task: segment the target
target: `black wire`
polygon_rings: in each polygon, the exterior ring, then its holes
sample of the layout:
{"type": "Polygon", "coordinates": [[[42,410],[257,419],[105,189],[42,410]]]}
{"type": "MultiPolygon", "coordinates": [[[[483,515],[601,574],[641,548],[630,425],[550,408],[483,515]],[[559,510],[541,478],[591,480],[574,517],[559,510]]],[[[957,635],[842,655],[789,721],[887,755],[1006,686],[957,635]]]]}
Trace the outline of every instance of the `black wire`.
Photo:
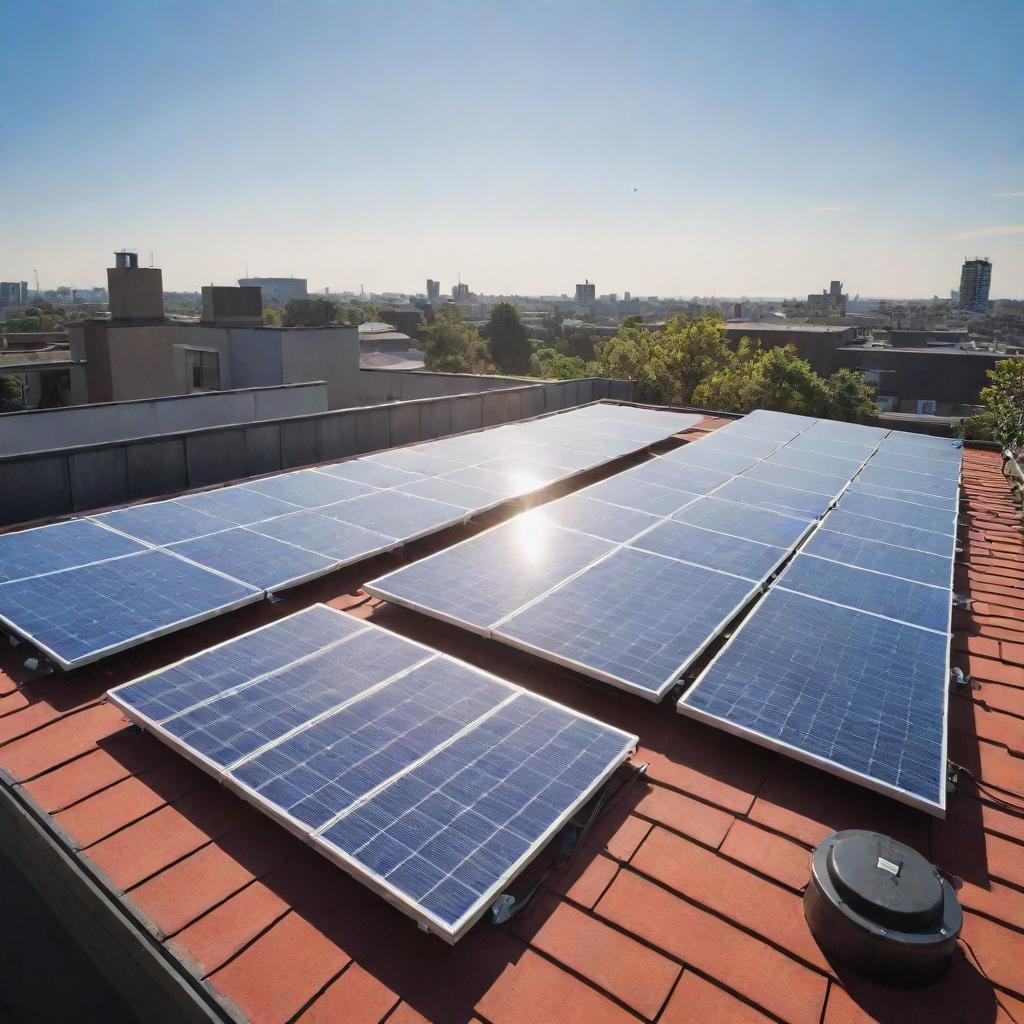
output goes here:
{"type": "MultiPolygon", "coordinates": [[[[1000,795],[1001,791],[979,779],[971,770],[950,760],[949,765],[958,773],[963,772],[985,796],[992,802],[1009,811],[1024,815],[1024,803],[1016,804],[1000,795]]],[[[1012,796],[1024,802],[1024,794],[1020,794],[1013,791],[1007,791],[1012,796]]]]}
{"type": "Polygon", "coordinates": [[[960,944],[966,949],[977,968],[985,979],[992,987],[993,995],[998,1005],[1010,1019],[1014,1024],[1018,1024],[1017,1019],[1000,999],[998,992],[973,949],[966,939],[961,935],[959,939],[960,944]]]}

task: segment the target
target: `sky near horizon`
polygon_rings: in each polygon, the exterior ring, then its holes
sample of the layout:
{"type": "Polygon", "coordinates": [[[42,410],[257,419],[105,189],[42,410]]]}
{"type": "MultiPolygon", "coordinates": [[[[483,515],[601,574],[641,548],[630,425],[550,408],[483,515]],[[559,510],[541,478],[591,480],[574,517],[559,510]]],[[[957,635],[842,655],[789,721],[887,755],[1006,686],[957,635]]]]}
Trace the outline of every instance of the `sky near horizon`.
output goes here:
{"type": "Polygon", "coordinates": [[[852,296],[925,297],[957,287],[964,256],[993,259],[992,297],[1024,297],[1024,2],[1003,0],[980,6],[944,0],[871,2],[530,2],[239,2],[235,0],[38,0],[14,5],[0,41],[0,95],[6,115],[0,142],[0,278],[82,287],[104,283],[114,248],[130,247],[163,268],[165,289],[190,290],[252,276],[307,276],[311,289],[423,292],[429,276],[448,290],[459,273],[475,292],[561,294],[588,277],[599,291],[648,295],[804,295],[839,277],[852,296]]]}

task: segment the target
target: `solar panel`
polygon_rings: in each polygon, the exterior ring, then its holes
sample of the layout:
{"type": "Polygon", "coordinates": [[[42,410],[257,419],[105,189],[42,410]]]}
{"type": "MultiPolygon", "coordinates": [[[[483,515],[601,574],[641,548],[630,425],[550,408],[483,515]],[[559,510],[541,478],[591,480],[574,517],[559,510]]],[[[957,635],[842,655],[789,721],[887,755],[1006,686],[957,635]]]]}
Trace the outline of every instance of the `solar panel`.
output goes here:
{"type": "Polygon", "coordinates": [[[745,472],[742,478],[799,489],[823,496],[829,499],[834,499],[845,485],[846,481],[812,471],[774,464],[769,459],[756,465],[745,472]]]}
{"type": "Polygon", "coordinates": [[[744,420],[752,424],[762,424],[778,429],[782,428],[792,431],[793,436],[816,422],[815,418],[796,414],[757,409],[745,415],[744,420]]]}
{"type": "Polygon", "coordinates": [[[946,480],[958,480],[960,475],[960,462],[949,460],[934,460],[887,451],[883,448],[874,454],[869,463],[870,467],[880,467],[918,474],[924,474],[941,477],[946,480]]]}
{"type": "Polygon", "coordinates": [[[948,586],[935,586],[918,583],[879,572],[846,565],[809,554],[800,553],[774,583],[776,588],[781,588],[861,610],[875,613],[895,620],[941,632],[949,630],[950,594],[948,586]]]}
{"type": "Polygon", "coordinates": [[[843,510],[876,519],[952,535],[955,529],[955,514],[947,509],[938,509],[920,504],[882,497],[851,488],[840,500],[837,507],[843,510]]]}
{"type": "Polygon", "coordinates": [[[252,525],[248,530],[267,537],[286,542],[330,559],[336,568],[395,548],[395,540],[378,532],[341,522],[326,515],[311,511],[299,511],[252,525]]]}
{"type": "Polygon", "coordinates": [[[782,442],[744,437],[737,435],[718,436],[719,430],[697,442],[703,449],[722,451],[759,459],[764,458],[771,454],[781,446],[782,442]]]}
{"type": "Polygon", "coordinates": [[[465,509],[394,490],[384,490],[318,509],[319,514],[398,540],[408,542],[448,526],[463,522],[467,519],[465,509]]]}
{"type": "Polygon", "coordinates": [[[875,484],[867,483],[858,478],[853,481],[847,493],[861,494],[904,501],[927,506],[932,508],[948,510],[952,515],[958,509],[958,496],[943,496],[929,495],[911,491],[879,486],[875,484]]]}
{"type": "Polygon", "coordinates": [[[267,478],[242,485],[247,489],[285,501],[297,507],[309,509],[368,494],[375,493],[375,489],[364,484],[311,470],[304,470],[267,478]]]}
{"type": "Polygon", "coordinates": [[[319,471],[329,475],[367,485],[376,488],[396,487],[429,479],[426,475],[392,467],[365,459],[352,459],[335,465],[317,467],[319,471]]]}
{"type": "Polygon", "coordinates": [[[273,591],[301,583],[333,570],[338,566],[335,560],[251,531],[245,528],[237,527],[223,532],[171,545],[166,550],[264,591],[273,591]]]}
{"type": "Polygon", "coordinates": [[[651,700],[659,700],[689,664],[739,610],[757,588],[749,581],[632,548],[621,548],[505,621],[492,632],[500,640],[651,700]]]}
{"type": "Polygon", "coordinates": [[[781,466],[808,471],[846,481],[850,480],[860,469],[862,462],[858,460],[839,458],[807,450],[797,450],[787,445],[764,460],[763,465],[781,466]]]}
{"type": "Polygon", "coordinates": [[[770,441],[780,446],[786,444],[794,437],[795,433],[787,429],[778,429],[767,425],[751,424],[744,419],[733,422],[717,429],[713,436],[735,438],[746,440],[765,441],[770,441]]]}
{"type": "Polygon", "coordinates": [[[744,477],[738,477],[724,485],[715,492],[716,497],[773,511],[779,511],[789,514],[795,513],[813,517],[819,516],[826,511],[832,499],[830,497],[786,486],[769,483],[744,477]]]}
{"type": "Polygon", "coordinates": [[[778,589],[769,592],[678,703],[678,711],[941,816],[945,805],[945,716],[948,670],[948,636],[778,589]]]}
{"type": "Polygon", "coordinates": [[[572,411],[577,417],[593,416],[609,420],[613,422],[634,423],[655,427],[668,432],[666,436],[686,430],[700,422],[702,417],[698,415],[678,413],[662,410],[643,409],[634,407],[601,404],[583,407],[572,411]]]}
{"type": "Polygon", "coordinates": [[[0,583],[39,575],[144,550],[143,546],[87,519],[79,519],[0,536],[0,583]]]}
{"type": "Polygon", "coordinates": [[[659,456],[663,461],[714,470],[730,474],[739,474],[757,463],[757,458],[720,450],[708,448],[701,442],[693,442],[659,456]]]}
{"type": "Polygon", "coordinates": [[[430,476],[443,474],[462,468],[463,463],[432,455],[424,451],[407,448],[399,448],[364,457],[363,461],[430,476]]]}
{"type": "Polygon", "coordinates": [[[579,426],[572,425],[565,427],[550,428],[544,437],[546,442],[560,446],[603,455],[608,459],[613,459],[637,451],[637,442],[624,438],[601,433],[590,429],[583,429],[579,426]]]}
{"type": "Polygon", "coordinates": [[[603,464],[604,460],[602,456],[592,453],[579,451],[544,442],[539,442],[521,446],[520,454],[524,457],[536,462],[547,464],[576,472],[581,472],[599,465],[603,464]]]}
{"type": "Polygon", "coordinates": [[[951,558],[828,530],[829,516],[823,521],[822,528],[815,531],[802,548],[804,552],[862,568],[886,573],[909,580],[950,588],[953,564],[951,558]]]}
{"type": "Polygon", "coordinates": [[[296,506],[284,501],[252,490],[240,485],[236,485],[198,493],[184,495],[172,500],[176,503],[211,515],[235,525],[247,525],[265,519],[295,511],[296,506]]]}
{"type": "Polygon", "coordinates": [[[670,519],[664,521],[631,542],[630,546],[743,577],[752,581],[760,582],[767,578],[787,555],[787,549],[742,539],[670,519]]]}
{"type": "Polygon", "coordinates": [[[161,501],[128,507],[90,518],[94,521],[150,544],[163,545],[191,539],[230,528],[232,523],[173,501],[161,501]]]}
{"type": "Polygon", "coordinates": [[[822,523],[821,529],[911,549],[947,557],[952,557],[956,539],[951,535],[869,517],[850,512],[838,506],[822,523]]]}
{"type": "Polygon", "coordinates": [[[583,492],[576,492],[525,514],[548,522],[617,543],[625,542],[660,522],[659,517],[589,497],[583,492]]]}
{"type": "Polygon", "coordinates": [[[367,592],[484,634],[498,621],[610,551],[614,545],[600,539],[552,525],[539,518],[519,517],[366,584],[367,592]]]}
{"type": "Polygon", "coordinates": [[[840,441],[819,435],[814,435],[806,432],[791,440],[787,446],[790,451],[810,451],[823,455],[861,462],[868,458],[875,449],[875,445],[867,445],[840,441]]]}
{"type": "Polygon", "coordinates": [[[520,489],[520,482],[507,475],[477,466],[469,466],[443,475],[440,479],[462,485],[466,485],[490,494],[495,504],[523,495],[520,489]]]}
{"type": "Polygon", "coordinates": [[[906,450],[912,453],[919,453],[930,458],[950,458],[960,461],[962,457],[962,444],[949,439],[907,432],[892,431],[884,441],[883,446],[890,450],[906,450]]]}
{"type": "Polygon", "coordinates": [[[111,702],[311,844],[314,848],[451,943],[458,940],[514,878],[627,757],[637,738],[537,697],[484,672],[365,623],[330,626],[330,618],[349,618],[319,605],[110,692],[111,702]],[[210,684],[212,669],[224,685],[210,684]],[[286,662],[268,652],[288,652],[286,662]]]}
{"type": "Polygon", "coordinates": [[[528,493],[570,476],[574,471],[536,461],[516,455],[492,459],[478,464],[478,469],[496,473],[509,477],[516,486],[519,493],[528,493]]]}
{"type": "Polygon", "coordinates": [[[958,481],[954,479],[946,479],[921,473],[913,473],[881,467],[874,467],[869,463],[861,472],[859,479],[866,483],[949,498],[954,497],[958,491],[958,481]]]}
{"type": "Polygon", "coordinates": [[[796,513],[784,514],[719,499],[712,496],[694,502],[673,515],[673,519],[740,538],[786,548],[792,548],[808,530],[811,524],[810,517],[802,518],[796,513]]]}
{"type": "Polygon", "coordinates": [[[728,473],[670,462],[660,459],[654,459],[618,474],[618,478],[627,481],[641,481],[693,494],[706,494],[732,479],[732,475],[728,473]]]}
{"type": "Polygon", "coordinates": [[[636,479],[625,480],[622,473],[597,483],[578,492],[588,497],[601,500],[612,504],[658,516],[669,515],[699,497],[698,493],[687,492],[636,479]]]}
{"type": "Polygon", "coordinates": [[[82,665],[122,649],[260,599],[262,592],[162,551],[154,549],[85,566],[0,585],[0,618],[66,669],[82,665]]]}
{"type": "Polygon", "coordinates": [[[471,512],[479,512],[489,509],[502,502],[504,498],[499,494],[453,480],[447,476],[428,477],[410,484],[404,484],[396,489],[400,492],[433,500],[461,508],[471,512]]]}

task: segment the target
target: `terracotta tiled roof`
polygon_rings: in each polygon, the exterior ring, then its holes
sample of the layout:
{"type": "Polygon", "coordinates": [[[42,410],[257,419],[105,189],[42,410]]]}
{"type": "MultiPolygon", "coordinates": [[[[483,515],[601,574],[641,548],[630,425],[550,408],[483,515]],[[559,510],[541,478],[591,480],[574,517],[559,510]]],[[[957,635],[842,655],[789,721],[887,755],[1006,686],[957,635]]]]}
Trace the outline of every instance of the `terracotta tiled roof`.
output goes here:
{"type": "MultiPolygon", "coordinates": [[[[179,962],[243,1017],[259,1022],[481,1021],[490,1024],[556,1022],[792,1022],[802,1024],[861,1022],[1024,1021],[1024,816],[998,804],[1000,794],[1020,805],[1024,788],[1024,543],[996,453],[972,450],[965,453],[962,542],[956,587],[972,599],[971,608],[956,612],[955,659],[982,687],[968,696],[952,696],[950,756],[991,789],[981,790],[965,774],[943,822],[678,715],[669,702],[655,706],[583,683],[567,673],[399,608],[368,601],[358,585],[392,564],[382,559],[291,592],[284,604],[247,609],[74,673],[24,683],[17,652],[4,653],[0,681],[0,761],[21,796],[35,801],[64,842],[163,942],[179,962]],[[453,948],[416,930],[410,921],[147,735],[132,729],[102,697],[108,687],[319,599],[413,637],[638,734],[649,773],[612,805],[566,870],[549,876],[530,910],[506,928],[481,925],[453,948]],[[831,831],[847,827],[878,829],[911,843],[956,878],[965,912],[964,948],[940,983],[911,993],[884,989],[831,966],[810,937],[801,908],[811,848],[831,831]]],[[[543,858],[522,882],[539,877],[543,858]]]]}

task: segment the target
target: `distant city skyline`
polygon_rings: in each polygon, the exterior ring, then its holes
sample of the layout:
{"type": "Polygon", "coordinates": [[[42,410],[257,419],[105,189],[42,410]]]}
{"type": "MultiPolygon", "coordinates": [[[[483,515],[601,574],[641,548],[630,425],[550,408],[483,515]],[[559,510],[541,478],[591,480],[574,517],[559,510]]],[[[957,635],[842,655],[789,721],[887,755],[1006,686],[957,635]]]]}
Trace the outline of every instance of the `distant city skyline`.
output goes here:
{"type": "Polygon", "coordinates": [[[19,10],[19,29],[0,38],[0,90],[19,121],[7,130],[0,207],[0,278],[49,287],[101,285],[114,248],[131,247],[163,269],[165,289],[185,291],[251,276],[306,277],[312,290],[422,293],[429,276],[449,295],[460,274],[477,294],[574,294],[575,283],[590,279],[601,293],[677,296],[804,296],[839,278],[851,295],[893,298],[944,296],[957,287],[964,258],[987,257],[993,262],[991,298],[1024,298],[1024,139],[1019,132],[1024,5],[1002,0],[979,12],[945,0],[930,4],[832,3],[439,4],[427,18],[419,4],[242,3],[151,5],[59,0],[19,10]]]}

